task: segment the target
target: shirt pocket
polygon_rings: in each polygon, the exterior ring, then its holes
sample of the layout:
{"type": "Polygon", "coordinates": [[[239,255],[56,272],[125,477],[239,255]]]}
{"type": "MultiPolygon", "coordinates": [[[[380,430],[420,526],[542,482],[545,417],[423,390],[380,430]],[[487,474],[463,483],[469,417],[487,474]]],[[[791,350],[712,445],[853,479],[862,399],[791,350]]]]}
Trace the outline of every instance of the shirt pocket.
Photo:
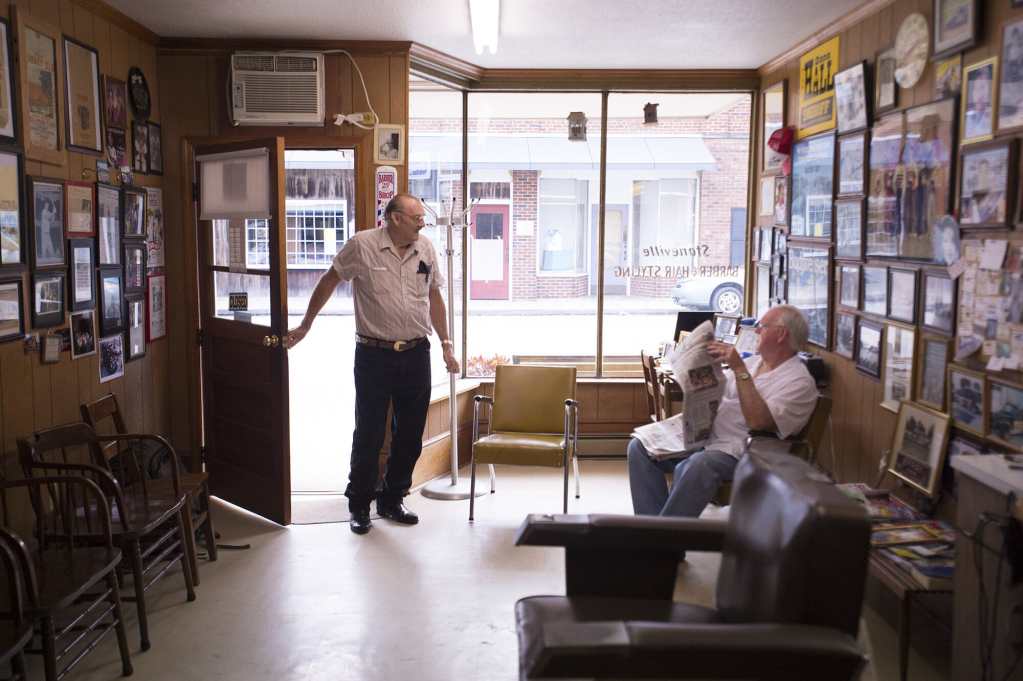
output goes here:
{"type": "Polygon", "coordinates": [[[383,293],[393,287],[394,283],[394,278],[391,272],[386,268],[380,268],[368,267],[364,279],[364,283],[368,291],[375,294],[383,293]]]}

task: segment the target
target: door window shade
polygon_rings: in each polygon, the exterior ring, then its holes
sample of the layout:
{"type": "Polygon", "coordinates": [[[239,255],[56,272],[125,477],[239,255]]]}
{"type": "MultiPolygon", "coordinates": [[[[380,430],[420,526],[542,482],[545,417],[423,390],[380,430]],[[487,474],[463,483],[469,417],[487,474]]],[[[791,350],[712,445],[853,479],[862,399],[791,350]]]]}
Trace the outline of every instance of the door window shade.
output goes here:
{"type": "Polygon", "coordinates": [[[265,148],[198,156],[200,182],[200,220],[243,218],[270,218],[270,186],[269,151],[265,148]]]}

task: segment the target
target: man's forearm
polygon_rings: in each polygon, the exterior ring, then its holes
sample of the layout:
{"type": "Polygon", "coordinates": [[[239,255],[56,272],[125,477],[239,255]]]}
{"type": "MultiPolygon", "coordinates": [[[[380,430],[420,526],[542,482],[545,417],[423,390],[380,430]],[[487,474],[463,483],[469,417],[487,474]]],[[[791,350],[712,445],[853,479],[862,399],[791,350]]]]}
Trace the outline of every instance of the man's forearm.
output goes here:
{"type": "Polygon", "coordinates": [[[320,311],[332,295],[339,281],[339,279],[332,269],[328,269],[320,278],[311,295],[308,307],[302,322],[302,326],[309,328],[320,311]]]}
{"type": "Polygon", "coordinates": [[[771,413],[752,379],[741,380],[736,377],[736,384],[741,410],[746,421],[751,430],[758,430],[777,431],[777,426],[771,413]]]}

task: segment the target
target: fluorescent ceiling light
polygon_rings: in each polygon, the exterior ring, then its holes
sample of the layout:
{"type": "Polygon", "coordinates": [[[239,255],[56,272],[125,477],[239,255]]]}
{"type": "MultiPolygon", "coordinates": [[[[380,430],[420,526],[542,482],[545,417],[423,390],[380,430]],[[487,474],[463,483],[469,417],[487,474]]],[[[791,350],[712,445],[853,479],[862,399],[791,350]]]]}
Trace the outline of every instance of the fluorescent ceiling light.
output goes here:
{"type": "Polygon", "coordinates": [[[498,41],[500,10],[500,0],[469,0],[470,18],[474,44],[476,53],[482,55],[485,48],[489,48],[490,54],[496,54],[498,41]]]}

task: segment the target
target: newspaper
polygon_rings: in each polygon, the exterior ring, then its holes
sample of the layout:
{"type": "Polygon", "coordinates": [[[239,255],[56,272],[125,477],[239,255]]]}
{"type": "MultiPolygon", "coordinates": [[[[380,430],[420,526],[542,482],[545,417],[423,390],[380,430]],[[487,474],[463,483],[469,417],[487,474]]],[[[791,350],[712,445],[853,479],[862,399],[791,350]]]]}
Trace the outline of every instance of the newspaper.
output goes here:
{"type": "Polygon", "coordinates": [[[644,446],[651,458],[658,460],[682,457],[703,447],[709,439],[725,384],[725,378],[719,362],[713,359],[708,351],[708,344],[714,340],[714,328],[710,321],[705,321],[690,334],[665,357],[683,393],[682,410],[678,415],[636,428],[633,434],[644,446]]]}

